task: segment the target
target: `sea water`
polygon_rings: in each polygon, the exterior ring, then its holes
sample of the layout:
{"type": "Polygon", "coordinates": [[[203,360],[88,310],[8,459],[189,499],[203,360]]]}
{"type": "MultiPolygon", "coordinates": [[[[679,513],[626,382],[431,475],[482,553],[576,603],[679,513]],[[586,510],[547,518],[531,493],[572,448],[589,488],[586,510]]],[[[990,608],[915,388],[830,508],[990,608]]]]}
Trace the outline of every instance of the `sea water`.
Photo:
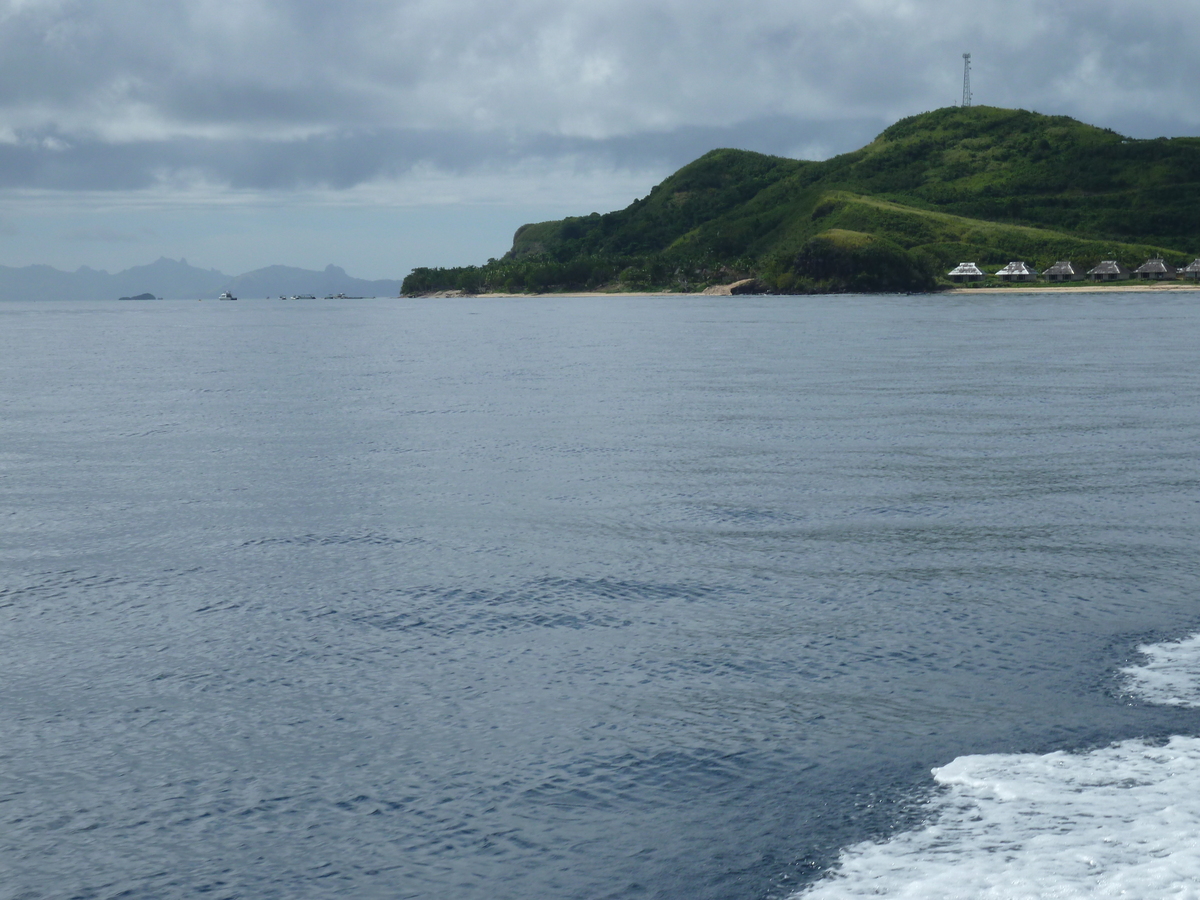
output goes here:
{"type": "Polygon", "coordinates": [[[88,303],[0,302],[0,898],[625,898],[1195,896],[1200,662],[1196,540],[1200,514],[1200,306],[1190,294],[1007,295],[88,303]]]}
{"type": "MultiPolygon", "coordinates": [[[[1126,740],[1086,752],[964,756],[931,771],[943,791],[926,803],[929,824],[883,842],[871,841],[846,849],[830,878],[796,896],[814,900],[882,896],[928,900],[944,898],[1128,898],[1200,898],[1200,737],[1176,736],[1166,741],[1126,740]]],[[[1194,691],[1200,660],[1195,640],[1142,648],[1148,656],[1186,660],[1185,691],[1194,691]]],[[[1151,698],[1166,684],[1157,666],[1126,668],[1134,684],[1149,682],[1151,698]]]]}

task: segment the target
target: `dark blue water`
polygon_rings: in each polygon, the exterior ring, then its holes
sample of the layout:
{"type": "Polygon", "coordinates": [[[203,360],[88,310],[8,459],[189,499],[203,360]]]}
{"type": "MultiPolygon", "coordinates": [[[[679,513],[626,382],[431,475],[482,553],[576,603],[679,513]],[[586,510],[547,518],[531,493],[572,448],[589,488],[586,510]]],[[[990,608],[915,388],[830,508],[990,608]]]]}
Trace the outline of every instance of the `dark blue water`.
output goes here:
{"type": "Polygon", "coordinates": [[[921,297],[671,298],[0,304],[0,897],[454,898],[464,900],[782,897],[824,872],[844,845],[915,824],[931,767],[968,753],[1094,747],[1119,738],[1200,732],[1197,711],[1151,707],[1127,696],[1116,673],[1142,643],[1198,630],[1200,302],[1195,295],[1079,294],[921,297]]]}

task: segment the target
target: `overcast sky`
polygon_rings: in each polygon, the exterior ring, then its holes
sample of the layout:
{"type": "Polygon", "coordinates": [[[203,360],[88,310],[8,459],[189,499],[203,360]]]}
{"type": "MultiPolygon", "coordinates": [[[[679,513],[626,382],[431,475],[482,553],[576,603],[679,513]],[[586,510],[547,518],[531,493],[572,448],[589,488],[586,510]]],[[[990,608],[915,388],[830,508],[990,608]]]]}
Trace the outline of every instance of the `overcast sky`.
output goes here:
{"type": "Polygon", "coordinates": [[[621,208],[685,162],[718,145],[807,158],[822,158],[860,146],[897,118],[960,102],[963,52],[973,53],[974,103],[1066,114],[1138,137],[1200,134],[1200,56],[1194,49],[1195,0],[992,0],[742,0],[189,0],[0,0],[0,264],[119,269],[167,256],[233,274],[275,263],[319,269],[332,262],[363,278],[401,277],[414,266],[480,262],[505,251],[522,222],[621,208]]]}

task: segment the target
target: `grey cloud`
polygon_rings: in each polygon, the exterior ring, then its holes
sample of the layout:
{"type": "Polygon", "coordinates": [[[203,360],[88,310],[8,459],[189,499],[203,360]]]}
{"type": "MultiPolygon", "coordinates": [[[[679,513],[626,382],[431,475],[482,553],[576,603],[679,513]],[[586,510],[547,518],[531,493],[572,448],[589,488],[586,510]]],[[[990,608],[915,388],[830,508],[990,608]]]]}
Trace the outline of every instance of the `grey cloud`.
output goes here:
{"type": "Polygon", "coordinates": [[[46,150],[46,136],[31,136],[16,144],[0,144],[0,188],[29,188],[67,190],[137,190],[155,186],[173,171],[202,176],[206,181],[239,189],[283,190],[314,187],[347,188],[377,179],[401,177],[421,165],[448,173],[503,169],[529,159],[571,158],[584,168],[619,169],[674,169],[715,147],[731,146],[779,155],[824,155],[851,150],[869,141],[886,124],[881,120],[863,119],[805,122],[775,116],[729,126],[689,126],[668,131],[595,139],[550,134],[514,135],[501,132],[460,132],[393,129],[388,131],[319,135],[293,141],[189,139],[120,143],[76,139],[63,150],[46,150]]]}
{"type": "Polygon", "coordinates": [[[136,243],[156,236],[152,229],[143,229],[136,231],[123,231],[107,228],[84,228],[82,229],[72,229],[62,233],[60,237],[66,241],[105,243],[136,243]]]}
{"type": "Polygon", "coordinates": [[[190,171],[235,187],[285,188],[313,184],[343,187],[402,173],[423,162],[451,171],[545,156],[574,156],[605,165],[677,164],[718,144],[783,153],[850,150],[897,117],[953,103],[959,95],[960,51],[974,52],[976,102],[1073,115],[1130,132],[1185,133],[1200,125],[1190,93],[1200,74],[1185,25],[1193,15],[1191,0],[1165,0],[1151,7],[1125,0],[988,0],[974,4],[937,0],[849,0],[835,7],[821,0],[751,0],[735,7],[721,0],[509,0],[342,0],[210,0],[206,2],[36,0],[0,9],[0,136],[10,131],[22,140],[0,145],[0,182],[3,186],[124,189],[148,186],[173,172],[190,171]]]}

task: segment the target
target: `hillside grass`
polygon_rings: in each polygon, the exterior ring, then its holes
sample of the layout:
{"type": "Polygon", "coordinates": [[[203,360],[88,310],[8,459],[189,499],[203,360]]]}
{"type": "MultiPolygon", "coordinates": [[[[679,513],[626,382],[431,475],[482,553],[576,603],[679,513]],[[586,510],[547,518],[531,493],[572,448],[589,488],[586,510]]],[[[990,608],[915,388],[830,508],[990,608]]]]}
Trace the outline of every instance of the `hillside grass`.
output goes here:
{"type": "Polygon", "coordinates": [[[521,226],[506,257],[477,267],[414,270],[404,284],[406,294],[451,289],[521,291],[593,289],[599,288],[691,290],[744,277],[756,277],[767,290],[930,289],[958,262],[971,260],[986,268],[1021,258],[1041,270],[1064,258],[1089,268],[1102,259],[1118,259],[1133,268],[1153,255],[1183,266],[1200,252],[1200,137],[1138,141],[1070,119],[1017,110],[974,107],[944,109],[901,120],[862,149],[821,162],[805,162],[732,149],[710,151],[622,210],[521,226]]]}

